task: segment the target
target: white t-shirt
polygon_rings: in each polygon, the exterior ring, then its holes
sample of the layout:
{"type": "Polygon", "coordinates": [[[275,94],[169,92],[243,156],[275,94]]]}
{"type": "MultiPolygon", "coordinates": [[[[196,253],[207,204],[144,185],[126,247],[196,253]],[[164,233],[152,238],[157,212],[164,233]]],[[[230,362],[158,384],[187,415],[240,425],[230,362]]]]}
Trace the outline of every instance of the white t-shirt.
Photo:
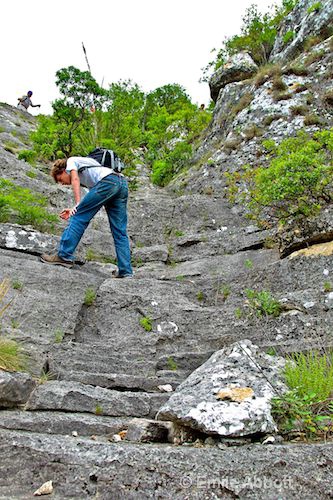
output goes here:
{"type": "Polygon", "coordinates": [[[97,161],[91,158],[83,157],[71,157],[67,160],[66,171],[69,175],[71,170],[75,170],[78,171],[80,167],[87,166],[90,167],[85,169],[81,172],[79,172],[80,183],[85,187],[89,188],[89,189],[96,185],[100,180],[114,172],[109,168],[101,166],[97,161]]]}

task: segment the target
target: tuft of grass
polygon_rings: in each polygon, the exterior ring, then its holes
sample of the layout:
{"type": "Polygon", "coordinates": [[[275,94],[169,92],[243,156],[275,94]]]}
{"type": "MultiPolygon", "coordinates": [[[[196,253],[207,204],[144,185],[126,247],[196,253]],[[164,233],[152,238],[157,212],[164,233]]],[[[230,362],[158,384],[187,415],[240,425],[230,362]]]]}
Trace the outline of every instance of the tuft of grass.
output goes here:
{"type": "Polygon", "coordinates": [[[204,299],[204,293],[201,291],[200,290],[197,294],[197,296],[196,296],[198,301],[203,301],[204,299]]]}
{"type": "Polygon", "coordinates": [[[27,369],[28,359],[27,354],[24,353],[20,345],[16,341],[8,339],[2,337],[0,340],[0,369],[13,372],[20,371],[24,371],[27,369]]]}
{"type": "Polygon", "coordinates": [[[306,126],[317,125],[321,125],[322,123],[320,117],[314,114],[309,114],[304,117],[304,125],[306,126]]]}
{"type": "Polygon", "coordinates": [[[292,98],[292,94],[288,92],[280,91],[282,92],[277,91],[273,93],[273,100],[276,102],[283,100],[287,100],[291,98],[292,98]]]}
{"type": "Polygon", "coordinates": [[[268,126],[271,125],[272,122],[281,118],[283,118],[283,115],[281,113],[277,113],[275,114],[269,115],[264,118],[263,120],[263,124],[264,126],[268,126]]]}
{"type": "Polygon", "coordinates": [[[300,105],[291,106],[290,109],[291,114],[294,116],[301,115],[305,116],[308,112],[309,110],[308,106],[300,104],[300,105]]]}
{"type": "Polygon", "coordinates": [[[23,283],[18,280],[13,280],[12,284],[12,288],[16,290],[21,290],[23,287],[23,283]]]}
{"type": "Polygon", "coordinates": [[[140,325],[148,332],[152,331],[153,326],[152,323],[152,319],[149,317],[147,316],[140,319],[140,325]]]}
{"type": "Polygon", "coordinates": [[[65,334],[64,333],[62,330],[59,329],[55,331],[54,336],[54,342],[57,343],[61,343],[63,339],[65,334]]]}
{"type": "Polygon", "coordinates": [[[251,93],[245,93],[239,100],[236,105],[232,107],[231,112],[231,114],[235,116],[236,115],[241,111],[247,107],[249,106],[249,105],[252,101],[254,97],[251,93]]]}
{"type": "Polygon", "coordinates": [[[278,75],[274,76],[272,86],[272,90],[275,92],[285,91],[288,88],[286,84],[282,79],[281,76],[276,76],[278,75]]]}
{"type": "Polygon", "coordinates": [[[317,351],[311,351],[306,353],[296,353],[289,357],[284,370],[285,379],[288,386],[291,390],[296,390],[299,396],[313,395],[314,399],[321,401],[325,400],[333,395],[333,353],[327,353],[321,354],[317,351]]]}
{"type": "Polygon", "coordinates": [[[92,287],[88,287],[85,292],[84,303],[86,306],[90,306],[94,304],[97,295],[96,292],[92,287]]]}
{"type": "Polygon", "coordinates": [[[323,286],[324,292],[328,293],[332,291],[333,291],[333,287],[332,283],[331,283],[327,281],[325,281],[323,286]]]}
{"type": "Polygon", "coordinates": [[[333,89],[326,91],[323,96],[323,98],[324,102],[331,106],[333,106],[333,89]]]}
{"type": "Polygon", "coordinates": [[[2,317],[5,311],[9,306],[11,302],[11,300],[10,300],[6,302],[6,297],[8,292],[10,288],[10,281],[8,278],[4,278],[0,283],[0,318],[2,317]]]}
{"type": "Polygon", "coordinates": [[[170,357],[167,359],[167,363],[169,370],[174,371],[176,371],[178,369],[178,365],[177,364],[172,357],[170,357]]]}

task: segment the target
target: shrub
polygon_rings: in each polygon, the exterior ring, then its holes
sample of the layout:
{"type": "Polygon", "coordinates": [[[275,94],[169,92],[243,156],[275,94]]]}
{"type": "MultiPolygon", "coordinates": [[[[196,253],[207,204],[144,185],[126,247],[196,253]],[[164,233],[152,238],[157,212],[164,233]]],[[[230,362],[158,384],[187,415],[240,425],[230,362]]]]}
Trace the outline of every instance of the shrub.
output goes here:
{"type": "Polygon", "coordinates": [[[322,3],[318,1],[313,4],[307,9],[307,13],[310,14],[313,12],[319,12],[322,7],[322,3]]]}
{"type": "Polygon", "coordinates": [[[284,34],[283,39],[283,43],[286,44],[287,44],[294,39],[295,35],[295,32],[293,31],[288,31],[284,34]]]}
{"type": "Polygon", "coordinates": [[[264,214],[283,223],[289,218],[300,217],[307,217],[317,214],[323,206],[332,201],[333,165],[332,157],[333,143],[333,129],[316,132],[312,137],[302,131],[298,133],[297,137],[285,139],[279,146],[275,146],[269,140],[262,143],[270,148],[272,158],[268,167],[251,168],[245,165],[243,173],[228,174],[229,184],[231,191],[230,195],[234,197],[238,194],[240,200],[247,202],[251,217],[260,222],[264,214]],[[246,191],[239,193],[242,182],[246,187],[246,191]]]}
{"type": "Polygon", "coordinates": [[[18,155],[18,159],[21,160],[23,160],[31,164],[31,165],[35,165],[37,156],[37,152],[32,150],[21,150],[18,155]]]}

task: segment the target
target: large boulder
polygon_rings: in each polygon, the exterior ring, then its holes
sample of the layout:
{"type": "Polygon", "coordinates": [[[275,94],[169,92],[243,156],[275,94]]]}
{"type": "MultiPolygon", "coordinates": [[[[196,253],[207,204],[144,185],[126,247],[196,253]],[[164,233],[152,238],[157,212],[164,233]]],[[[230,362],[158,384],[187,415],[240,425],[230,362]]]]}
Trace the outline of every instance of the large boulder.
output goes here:
{"type": "Polygon", "coordinates": [[[241,81],[249,78],[255,74],[258,69],[258,67],[249,54],[245,52],[241,52],[231,57],[226,63],[213,74],[209,82],[211,97],[214,102],[216,102],[220,91],[223,88],[229,83],[241,81]]]}
{"type": "Polygon", "coordinates": [[[236,437],[277,431],[271,413],[271,398],[284,391],[285,387],[280,377],[280,372],[284,364],[284,359],[280,357],[273,357],[259,351],[257,346],[253,345],[250,341],[244,340],[214,353],[209,360],[189,376],[180,386],[158,413],[158,419],[175,421],[180,424],[194,428],[207,434],[236,437]]]}

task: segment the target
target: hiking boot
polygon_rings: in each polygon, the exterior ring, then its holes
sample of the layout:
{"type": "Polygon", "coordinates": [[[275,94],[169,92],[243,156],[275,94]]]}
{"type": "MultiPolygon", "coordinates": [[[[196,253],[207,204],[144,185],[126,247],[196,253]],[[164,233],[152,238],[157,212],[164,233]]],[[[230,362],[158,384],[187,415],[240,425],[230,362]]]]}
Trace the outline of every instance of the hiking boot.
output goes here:
{"type": "Polygon", "coordinates": [[[42,254],[40,258],[41,261],[48,264],[55,265],[60,265],[67,268],[72,268],[73,266],[73,261],[63,259],[59,256],[57,254],[53,255],[42,254]]]}
{"type": "Polygon", "coordinates": [[[119,274],[118,270],[114,270],[113,272],[112,270],[112,277],[114,278],[123,279],[127,278],[127,279],[129,278],[133,278],[133,274],[127,274],[121,275],[119,274]]]}

